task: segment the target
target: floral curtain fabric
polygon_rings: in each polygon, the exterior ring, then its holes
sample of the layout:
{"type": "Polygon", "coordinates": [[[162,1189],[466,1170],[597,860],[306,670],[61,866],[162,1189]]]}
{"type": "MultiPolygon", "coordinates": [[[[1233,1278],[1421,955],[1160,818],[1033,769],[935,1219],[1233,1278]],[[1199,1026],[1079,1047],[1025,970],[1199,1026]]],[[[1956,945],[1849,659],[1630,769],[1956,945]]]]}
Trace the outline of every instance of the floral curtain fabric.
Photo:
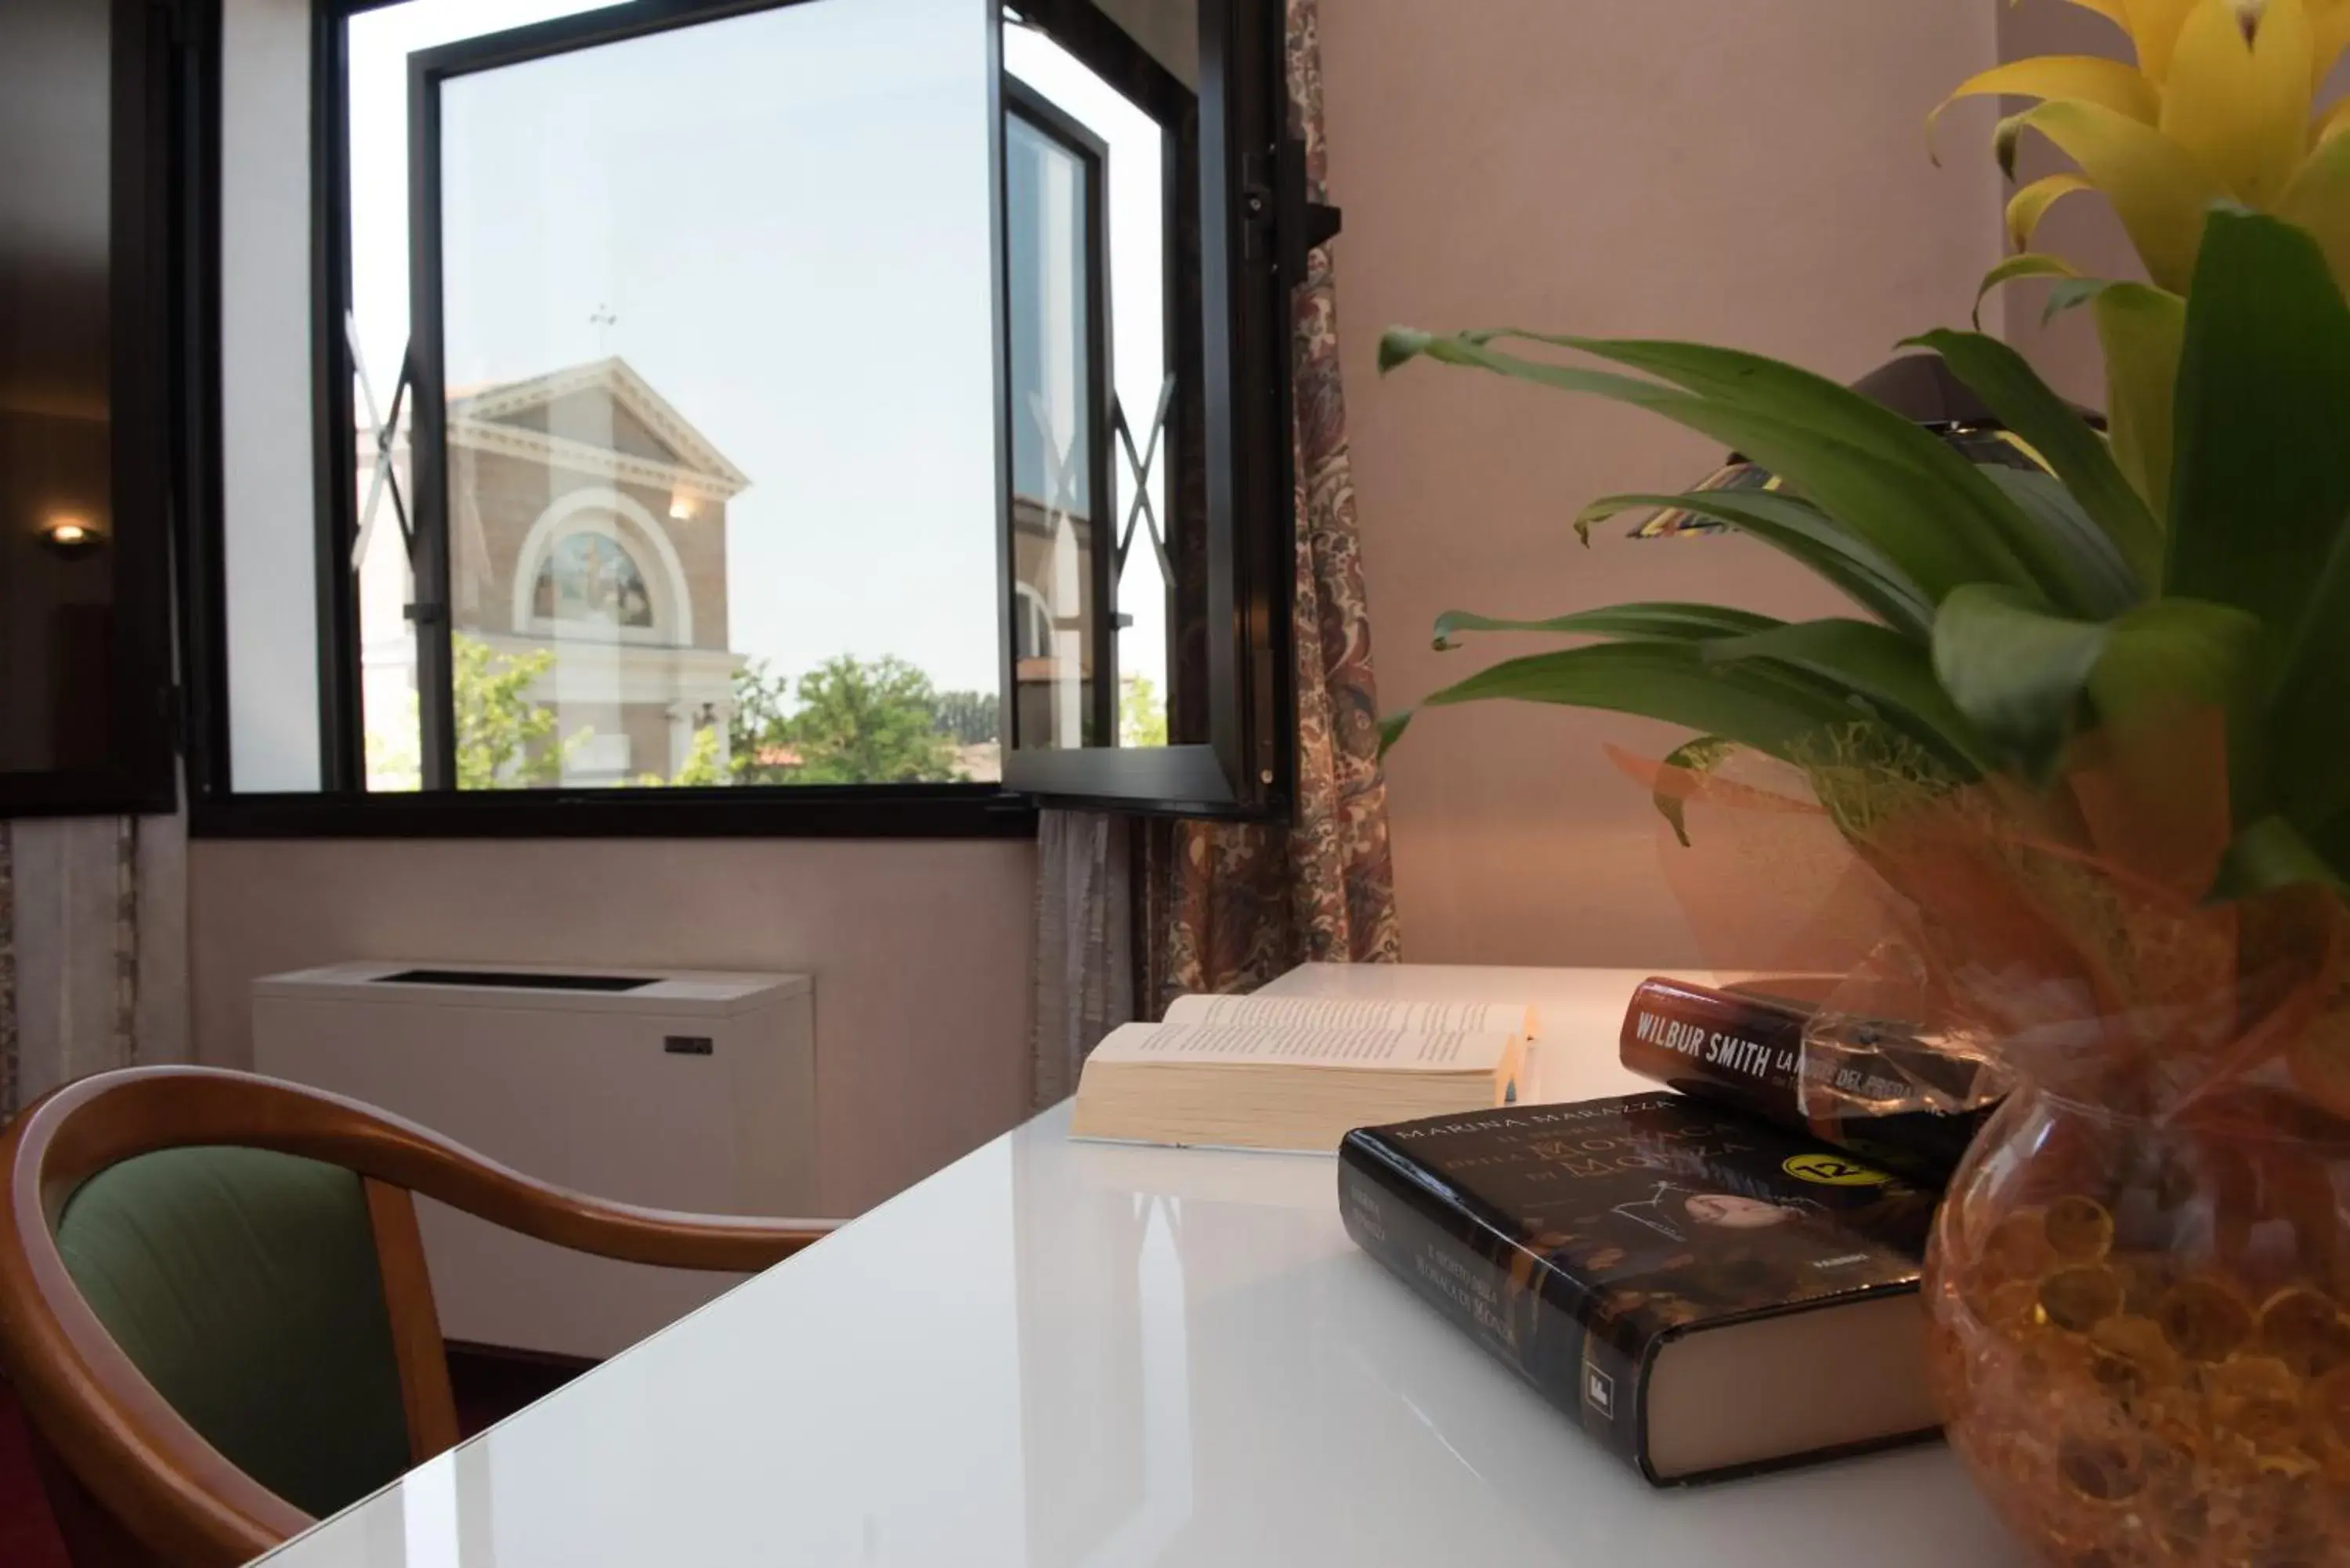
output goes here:
{"type": "Polygon", "coordinates": [[[138,1062],[184,1059],[188,1026],[183,818],[125,817],[0,819],[0,1119],[71,1079],[138,1062]]]}

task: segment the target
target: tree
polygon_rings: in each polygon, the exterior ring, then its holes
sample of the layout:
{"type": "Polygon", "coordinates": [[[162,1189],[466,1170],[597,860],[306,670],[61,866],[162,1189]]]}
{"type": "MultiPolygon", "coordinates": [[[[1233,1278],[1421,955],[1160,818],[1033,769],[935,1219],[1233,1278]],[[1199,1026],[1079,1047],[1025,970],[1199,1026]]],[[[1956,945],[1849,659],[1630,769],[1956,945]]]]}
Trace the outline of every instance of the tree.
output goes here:
{"type": "Polygon", "coordinates": [[[798,751],[792,732],[789,677],[770,674],[767,663],[760,659],[735,670],[732,683],[733,699],[729,725],[730,770],[733,783],[750,784],[775,784],[796,782],[800,772],[798,751]]]}
{"type": "Polygon", "coordinates": [[[963,691],[940,693],[934,701],[933,727],[962,746],[981,745],[1000,740],[999,699],[997,693],[963,691]]]}
{"type": "Polygon", "coordinates": [[[462,791],[559,784],[567,758],[593,732],[584,729],[558,739],[558,718],[553,710],[530,700],[529,690],[553,669],[556,654],[550,649],[525,655],[499,656],[476,639],[455,633],[452,638],[452,680],[455,711],[457,785],[462,791]]]}
{"type": "Polygon", "coordinates": [[[1119,698],[1119,744],[1128,747],[1165,747],[1168,743],[1168,721],[1165,706],[1157,694],[1153,681],[1138,675],[1126,683],[1119,698]]]}
{"type": "Polygon", "coordinates": [[[799,765],[787,782],[816,784],[875,784],[953,781],[958,775],[952,741],[935,728],[936,696],[927,674],[894,655],[866,663],[846,654],[830,659],[797,682],[799,707],[787,722],[788,745],[798,753],[799,765]]]}
{"type": "Polygon", "coordinates": [[[720,734],[715,725],[705,725],[696,728],[687,753],[675,774],[665,779],[657,773],[641,774],[629,782],[633,787],[701,787],[723,786],[736,782],[732,763],[720,760],[720,734]]]}

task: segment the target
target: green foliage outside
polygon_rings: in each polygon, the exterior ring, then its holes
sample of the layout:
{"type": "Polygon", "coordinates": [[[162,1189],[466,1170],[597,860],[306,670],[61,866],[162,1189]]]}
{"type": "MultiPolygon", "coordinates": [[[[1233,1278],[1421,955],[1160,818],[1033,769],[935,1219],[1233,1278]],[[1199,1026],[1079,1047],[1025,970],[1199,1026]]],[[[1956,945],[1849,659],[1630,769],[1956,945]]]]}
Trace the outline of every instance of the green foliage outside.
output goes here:
{"type": "Polygon", "coordinates": [[[1168,743],[1168,722],[1165,705],[1149,679],[1138,676],[1126,684],[1120,695],[1119,743],[1126,747],[1165,747],[1168,743]]]}
{"type": "MultiPolygon", "coordinates": [[[[866,662],[843,654],[794,682],[759,660],[735,671],[723,761],[714,726],[697,732],[691,753],[670,785],[893,784],[956,781],[960,776],[955,748],[960,734],[951,719],[977,722],[967,708],[949,708],[956,699],[977,700],[974,693],[937,694],[924,672],[894,656],[866,662]]],[[[665,782],[649,774],[641,783],[665,782]]],[[[993,698],[985,699],[992,721],[993,698]]]]}
{"type": "Polygon", "coordinates": [[[936,699],[933,711],[934,727],[961,745],[969,746],[998,742],[1001,732],[999,696],[995,693],[963,691],[941,693],[936,699]]]}
{"type": "MultiPolygon", "coordinates": [[[[994,740],[997,700],[993,693],[936,692],[925,673],[894,656],[866,662],[844,654],[795,681],[758,661],[735,671],[723,747],[716,726],[697,729],[687,756],[672,776],[642,772],[629,782],[639,787],[924,783],[961,780],[957,748],[994,740]]],[[[558,713],[530,695],[555,668],[555,650],[503,656],[477,639],[457,634],[452,640],[459,788],[468,790],[554,786],[562,783],[566,765],[593,733],[586,729],[561,737],[558,713]]],[[[420,787],[414,700],[411,695],[405,723],[369,731],[366,738],[369,787],[385,791],[420,787]]]]}
{"type": "Polygon", "coordinates": [[[953,740],[935,728],[933,690],[927,674],[892,655],[868,663],[839,655],[797,682],[798,709],[789,721],[790,733],[802,759],[795,783],[826,784],[946,782],[958,776],[953,740]]]}
{"type": "Polygon", "coordinates": [[[455,710],[457,786],[462,790],[554,786],[561,783],[565,762],[588,739],[592,732],[580,730],[557,742],[557,714],[529,698],[530,689],[553,670],[556,655],[552,649],[526,655],[499,656],[480,640],[458,633],[452,638],[452,674],[455,710]]]}

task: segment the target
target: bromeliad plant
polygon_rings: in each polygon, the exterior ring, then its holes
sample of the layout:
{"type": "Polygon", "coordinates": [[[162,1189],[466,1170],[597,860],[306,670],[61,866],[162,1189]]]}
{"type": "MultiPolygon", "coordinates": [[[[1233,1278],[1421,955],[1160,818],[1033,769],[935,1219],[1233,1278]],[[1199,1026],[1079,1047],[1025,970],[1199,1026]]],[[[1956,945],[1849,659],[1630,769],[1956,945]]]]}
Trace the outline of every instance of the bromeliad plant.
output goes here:
{"type": "MultiPolygon", "coordinates": [[[[2315,239],[2282,219],[2223,206],[2207,215],[2184,311],[2172,427],[2151,503],[2097,432],[2003,343],[1976,332],[1937,330],[1914,341],[1940,358],[2046,463],[2047,472],[1979,466],[1873,400],[1792,365],[1724,348],[1492,330],[1443,335],[1396,328],[1380,347],[1385,369],[1423,358],[1643,407],[1736,450],[1782,477],[1786,490],[1607,495],[1583,510],[1577,530],[1630,508],[1677,505],[1732,526],[1792,556],[1850,597],[1868,617],[1789,622],[1724,606],[1638,602],[1526,622],[1451,612],[1437,626],[1439,646],[1471,631],[1536,631],[1601,639],[1503,661],[1429,696],[1425,707],[1504,698],[1615,710],[1684,724],[1703,737],[1668,760],[1690,766],[1733,743],[1805,767],[1856,723],[1878,730],[1954,788],[1994,775],[2040,786],[2086,732],[2128,735],[2133,719],[2201,705],[2225,713],[2231,841],[2215,893],[2350,880],[2350,310],[2315,239]],[[1502,346],[1528,343],[1582,352],[1611,369],[1527,357],[1502,346]]],[[[2132,763],[2157,779],[2173,762],[2154,748],[2132,763]]],[[[1409,715],[1388,721],[1391,744],[1409,715]]]]}
{"type": "Polygon", "coordinates": [[[2284,216],[2317,240],[2338,283],[2350,284],[2350,97],[2323,103],[2319,88],[2350,41],[2350,0],[2073,0],[2111,20],[2129,36],[2134,63],[2095,57],[2041,57],[2011,62],[1969,78],[1947,99],[2004,94],[2039,100],[1999,122],[1992,143],[2001,166],[2012,180],[2025,131],[2044,137],[2075,165],[2027,182],[2013,192],[2005,214],[2014,254],[1985,276],[1983,291],[2025,277],[2062,279],[2048,297],[2051,314],[2086,303],[2094,315],[2106,359],[2109,425],[2117,462],[2159,520],[2169,499],[2169,420],[2189,282],[2200,251],[2207,214],[2220,202],[2284,216]],[[2131,240],[2151,283],[2084,278],[2067,258],[2032,248],[2042,220],[2058,201],[2083,191],[2104,193],[2131,240]]]}

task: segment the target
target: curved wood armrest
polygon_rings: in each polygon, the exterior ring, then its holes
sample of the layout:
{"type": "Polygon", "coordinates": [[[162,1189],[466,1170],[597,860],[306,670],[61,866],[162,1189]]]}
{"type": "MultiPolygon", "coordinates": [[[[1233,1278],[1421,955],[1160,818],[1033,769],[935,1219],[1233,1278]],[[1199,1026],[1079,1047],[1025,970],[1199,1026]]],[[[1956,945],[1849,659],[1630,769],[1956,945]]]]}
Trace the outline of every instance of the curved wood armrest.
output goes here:
{"type": "Polygon", "coordinates": [[[166,1403],[117,1346],[76,1289],[56,1245],[56,1227],[73,1193],[94,1174],[137,1156],[179,1147],[222,1146],[276,1150],[344,1168],[368,1181],[434,1199],[504,1228],[569,1249],[629,1262],[698,1270],[756,1272],[828,1235],[837,1222],[676,1213],[596,1199],[529,1178],[414,1124],[338,1096],[249,1075],[198,1067],[145,1067],[99,1075],[57,1090],[21,1114],[0,1139],[0,1355],[53,1449],[134,1536],[167,1561],[200,1568],[231,1568],[269,1550],[315,1521],[233,1466],[166,1403]]]}
{"type": "Polygon", "coordinates": [[[173,1066],[134,1069],[92,1076],[58,1091],[24,1114],[26,1137],[50,1136],[40,1176],[46,1217],[53,1227],[67,1198],[91,1173],[157,1148],[208,1145],[267,1148],[319,1160],[450,1205],[509,1230],[576,1251],[630,1262],[697,1270],[754,1272],[770,1266],[829,1233],[838,1222],[681,1213],[611,1201],[552,1185],[497,1163],[426,1127],[336,1095],[219,1068],[173,1066]],[[102,1100],[105,1116],[89,1114],[102,1100]]]}

